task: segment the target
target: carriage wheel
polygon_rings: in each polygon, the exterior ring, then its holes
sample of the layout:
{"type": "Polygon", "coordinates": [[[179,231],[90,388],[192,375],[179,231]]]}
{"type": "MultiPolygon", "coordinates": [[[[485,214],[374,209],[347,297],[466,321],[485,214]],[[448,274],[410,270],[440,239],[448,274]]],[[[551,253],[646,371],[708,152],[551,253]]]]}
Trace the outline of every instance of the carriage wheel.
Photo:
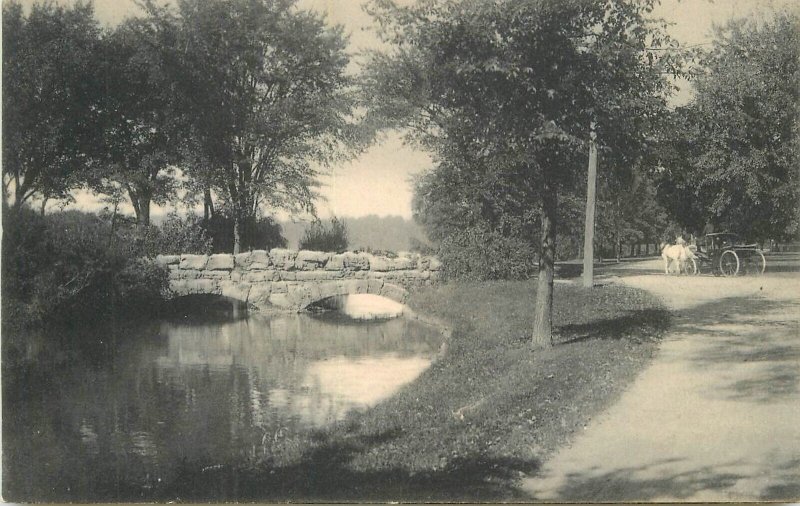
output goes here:
{"type": "Polygon", "coordinates": [[[696,260],[693,258],[689,258],[686,263],[685,268],[686,266],[686,271],[688,275],[698,275],[699,271],[696,260]]]}
{"type": "Polygon", "coordinates": [[[725,276],[734,276],[738,274],[740,264],[738,256],[733,250],[727,250],[722,253],[719,264],[720,272],[725,276]]]}
{"type": "Polygon", "coordinates": [[[754,251],[746,260],[746,269],[747,273],[752,273],[757,275],[761,275],[765,272],[766,264],[766,260],[762,252],[758,251],[754,251]]]}

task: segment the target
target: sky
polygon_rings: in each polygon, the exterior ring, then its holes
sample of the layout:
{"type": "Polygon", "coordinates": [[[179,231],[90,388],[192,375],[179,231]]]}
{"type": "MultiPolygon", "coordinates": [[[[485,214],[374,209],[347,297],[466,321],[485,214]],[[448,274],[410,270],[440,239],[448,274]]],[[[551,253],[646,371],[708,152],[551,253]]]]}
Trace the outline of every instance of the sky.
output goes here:
{"type": "MultiPolygon", "coordinates": [[[[427,154],[403,143],[400,133],[389,132],[357,159],[331,168],[328,175],[321,178],[321,192],[326,200],[317,204],[319,216],[326,218],[332,214],[345,217],[355,217],[373,214],[381,216],[396,215],[411,218],[411,177],[431,167],[432,162],[427,154]]],[[[712,37],[714,24],[723,24],[733,17],[758,17],[773,7],[800,6],[800,0],[662,0],[654,14],[674,24],[668,29],[671,35],[685,45],[708,44],[712,37]]],[[[350,53],[356,57],[359,52],[379,44],[370,16],[361,9],[362,0],[299,0],[299,7],[325,13],[330,23],[343,25],[350,38],[350,53]]],[[[96,15],[102,24],[115,25],[126,17],[141,12],[133,0],[94,0],[96,15]]],[[[96,209],[103,206],[93,196],[81,192],[77,197],[77,208],[96,209]]],[[[680,82],[681,89],[675,98],[675,104],[685,103],[691,96],[690,86],[680,82]]],[[[158,214],[166,210],[154,207],[153,213],[158,214]]],[[[31,4],[36,0],[22,0],[22,4],[31,4]]],[[[61,3],[68,3],[73,0],[57,0],[61,3]]]]}

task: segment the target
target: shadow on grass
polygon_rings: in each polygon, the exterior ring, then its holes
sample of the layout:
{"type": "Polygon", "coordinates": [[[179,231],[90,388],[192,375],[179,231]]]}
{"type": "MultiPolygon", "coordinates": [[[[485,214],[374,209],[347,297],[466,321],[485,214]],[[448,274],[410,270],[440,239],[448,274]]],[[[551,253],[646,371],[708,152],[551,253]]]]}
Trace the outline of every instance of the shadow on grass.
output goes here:
{"type": "Polygon", "coordinates": [[[252,469],[239,469],[232,467],[217,467],[206,470],[184,465],[164,497],[181,500],[224,501],[356,501],[489,501],[523,499],[510,484],[522,474],[535,472],[540,464],[509,458],[495,458],[482,455],[475,455],[452,460],[442,469],[412,474],[405,469],[392,467],[373,470],[355,470],[350,463],[357,454],[369,451],[370,445],[389,442],[396,435],[388,434],[355,438],[346,442],[331,442],[321,435],[313,448],[306,451],[297,463],[285,466],[272,466],[265,464],[252,469]]]}
{"type": "Polygon", "coordinates": [[[648,310],[632,311],[620,317],[593,321],[587,323],[563,325],[556,330],[557,337],[556,345],[572,344],[594,339],[628,339],[639,342],[659,338],[670,325],[671,317],[669,311],[661,309],[646,309],[648,310]]]}

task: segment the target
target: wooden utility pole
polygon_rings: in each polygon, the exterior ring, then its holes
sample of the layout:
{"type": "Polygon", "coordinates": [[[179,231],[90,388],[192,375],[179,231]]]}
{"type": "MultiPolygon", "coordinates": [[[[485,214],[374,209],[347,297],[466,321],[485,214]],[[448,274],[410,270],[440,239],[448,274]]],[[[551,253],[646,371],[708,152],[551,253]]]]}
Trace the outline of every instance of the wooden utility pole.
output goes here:
{"type": "Polygon", "coordinates": [[[583,266],[583,286],[589,288],[593,286],[593,263],[594,261],[593,248],[595,221],[596,188],[597,172],[597,154],[595,124],[593,121],[590,127],[589,156],[586,209],[583,266]]]}

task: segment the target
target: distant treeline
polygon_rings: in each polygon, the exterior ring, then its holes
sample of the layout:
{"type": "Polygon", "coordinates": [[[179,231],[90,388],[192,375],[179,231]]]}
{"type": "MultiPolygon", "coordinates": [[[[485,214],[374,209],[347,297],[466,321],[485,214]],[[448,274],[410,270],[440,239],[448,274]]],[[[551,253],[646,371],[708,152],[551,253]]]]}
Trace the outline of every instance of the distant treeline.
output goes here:
{"type": "MultiPolygon", "coordinates": [[[[421,226],[411,220],[398,216],[391,216],[381,217],[374,214],[362,217],[347,217],[342,219],[347,228],[349,241],[349,250],[382,250],[395,252],[416,249],[428,242],[421,226]]],[[[280,222],[283,237],[287,240],[288,247],[296,249],[310,223],[301,221],[296,222],[286,221],[280,222]]]]}

